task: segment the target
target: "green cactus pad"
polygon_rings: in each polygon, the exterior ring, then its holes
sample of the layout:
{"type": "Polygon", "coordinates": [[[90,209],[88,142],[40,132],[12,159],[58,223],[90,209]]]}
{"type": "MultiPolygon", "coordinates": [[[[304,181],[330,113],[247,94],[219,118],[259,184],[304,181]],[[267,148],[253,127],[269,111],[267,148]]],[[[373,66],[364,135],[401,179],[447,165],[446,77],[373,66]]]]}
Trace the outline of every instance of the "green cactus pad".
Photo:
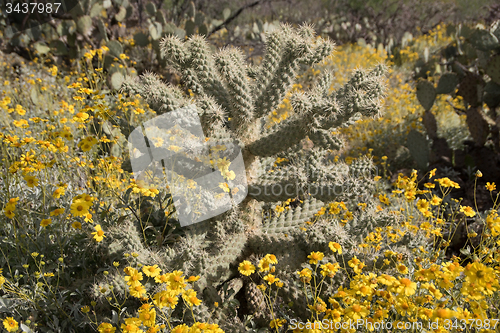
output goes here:
{"type": "Polygon", "coordinates": [[[89,36],[93,29],[92,20],[93,19],[89,16],[85,15],[85,16],[80,17],[77,22],[77,26],[78,32],[84,35],[89,36]]]}
{"type": "Polygon", "coordinates": [[[483,84],[482,78],[477,74],[467,71],[465,74],[465,78],[461,79],[457,93],[457,95],[462,96],[465,101],[473,107],[475,107],[481,104],[478,93],[479,86],[483,84]]]}
{"type": "Polygon", "coordinates": [[[158,11],[156,14],[156,21],[158,21],[164,28],[163,32],[166,33],[174,33],[175,29],[175,26],[172,24],[167,22],[164,15],[162,11],[158,11]]]}
{"type": "Polygon", "coordinates": [[[198,34],[204,36],[206,36],[208,33],[208,28],[206,24],[200,24],[202,25],[198,26],[198,34]]]}
{"type": "Polygon", "coordinates": [[[186,32],[186,35],[189,37],[195,34],[196,30],[196,26],[195,22],[191,20],[187,20],[185,24],[184,28],[186,32]]]}
{"type": "Polygon", "coordinates": [[[100,16],[102,11],[104,8],[101,4],[97,3],[95,3],[92,7],[90,11],[90,17],[92,17],[92,18],[100,16]]]}
{"type": "Polygon", "coordinates": [[[428,167],[430,151],[429,148],[429,144],[424,135],[416,130],[412,129],[409,133],[407,139],[406,145],[410,151],[411,155],[417,163],[417,165],[420,170],[424,170],[428,167]]]}
{"type": "Polygon", "coordinates": [[[123,47],[121,43],[117,41],[113,40],[111,41],[109,41],[106,46],[109,48],[109,53],[111,56],[119,58],[120,54],[124,53],[123,52],[123,47]]]}
{"type": "MultiPolygon", "coordinates": [[[[489,128],[489,123],[488,118],[480,108],[474,107],[470,107],[466,112],[466,117],[467,115],[466,121],[470,132],[476,144],[480,146],[483,146],[487,138],[490,131],[489,128]]],[[[494,122],[491,121],[493,126],[494,122]]]]}
{"type": "Polygon", "coordinates": [[[372,159],[366,156],[362,158],[358,158],[352,162],[349,166],[349,174],[354,176],[357,177],[371,177],[372,173],[375,168],[375,166],[372,159]]]}
{"type": "Polygon", "coordinates": [[[423,123],[430,138],[434,140],[437,139],[437,122],[435,117],[433,113],[429,111],[425,111],[422,118],[423,118],[423,123]]]}
{"type": "Polygon", "coordinates": [[[495,83],[500,85],[500,55],[495,55],[497,56],[492,57],[488,64],[486,71],[486,72],[495,83]]]}
{"type": "Polygon", "coordinates": [[[134,35],[134,41],[136,45],[141,46],[143,47],[148,45],[149,41],[148,40],[148,36],[142,32],[139,32],[134,35]]]}
{"type": "Polygon", "coordinates": [[[150,2],[146,4],[146,10],[148,14],[152,17],[154,17],[155,16],[157,11],[156,6],[154,3],[150,2]]]}
{"type": "Polygon", "coordinates": [[[197,26],[201,26],[205,21],[205,15],[203,13],[199,12],[197,13],[196,13],[194,21],[197,26]]]}
{"type": "Polygon", "coordinates": [[[490,32],[486,30],[480,29],[476,29],[472,35],[468,39],[473,46],[479,50],[488,52],[495,49],[499,47],[499,42],[496,36],[490,32]]]}
{"type": "Polygon", "coordinates": [[[492,34],[496,36],[499,41],[500,41],[500,20],[496,20],[498,21],[493,22],[491,26],[490,25],[490,30],[492,33],[492,34]]]}
{"type": "Polygon", "coordinates": [[[102,38],[104,40],[107,42],[109,42],[109,39],[107,34],[106,27],[103,21],[99,18],[97,21],[97,25],[102,38]]]}
{"type": "Polygon", "coordinates": [[[121,6],[120,5],[118,13],[115,15],[115,19],[119,22],[121,22],[126,18],[127,14],[127,9],[125,7],[121,6]]]}
{"type": "Polygon", "coordinates": [[[189,5],[188,12],[188,17],[193,18],[195,17],[196,13],[196,7],[194,2],[192,0],[189,5]]]}
{"type": "Polygon", "coordinates": [[[44,55],[50,52],[50,47],[49,47],[42,42],[38,42],[34,44],[34,47],[37,53],[41,55],[44,55]]]}
{"type": "Polygon", "coordinates": [[[436,96],[436,89],[435,89],[433,84],[430,82],[426,80],[420,80],[417,85],[416,91],[417,95],[417,99],[418,99],[420,103],[426,111],[431,109],[434,103],[436,96]]]}
{"type": "Polygon", "coordinates": [[[112,74],[110,78],[110,84],[112,88],[117,90],[120,89],[125,79],[124,75],[123,74],[119,72],[116,72],[112,74]]]}
{"type": "Polygon", "coordinates": [[[38,105],[40,101],[39,99],[39,95],[38,90],[36,87],[32,87],[30,91],[30,95],[31,101],[32,101],[34,105],[38,105]]]}
{"type": "Polygon", "coordinates": [[[149,32],[150,35],[153,40],[157,40],[161,38],[162,34],[162,29],[163,29],[160,23],[158,22],[154,22],[150,24],[148,28],[149,32]]]}
{"type": "Polygon", "coordinates": [[[58,40],[54,40],[50,42],[50,46],[52,54],[60,56],[63,56],[68,54],[68,50],[66,45],[62,41],[58,40]]]}
{"type": "Polygon", "coordinates": [[[454,92],[458,84],[458,76],[454,73],[445,73],[440,77],[436,91],[437,94],[450,94],[454,92]]]}
{"type": "Polygon", "coordinates": [[[492,81],[491,81],[486,84],[485,89],[484,101],[490,109],[494,109],[500,105],[500,84],[498,84],[492,81]]]}
{"type": "Polygon", "coordinates": [[[248,195],[251,197],[264,202],[270,202],[283,201],[296,196],[303,191],[302,187],[306,176],[300,172],[301,171],[292,166],[279,170],[265,174],[257,179],[256,183],[249,185],[248,190],[249,188],[248,195]]]}

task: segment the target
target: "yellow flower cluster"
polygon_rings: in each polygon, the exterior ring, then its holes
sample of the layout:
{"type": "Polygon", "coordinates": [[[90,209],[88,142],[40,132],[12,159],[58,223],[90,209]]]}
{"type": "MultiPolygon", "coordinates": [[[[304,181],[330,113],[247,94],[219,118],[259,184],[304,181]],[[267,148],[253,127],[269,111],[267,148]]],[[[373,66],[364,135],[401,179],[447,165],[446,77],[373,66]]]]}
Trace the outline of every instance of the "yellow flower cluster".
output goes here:
{"type": "Polygon", "coordinates": [[[86,152],[90,150],[91,149],[93,145],[95,145],[98,141],[95,137],[91,136],[88,136],[80,141],[78,145],[78,147],[82,149],[82,151],[86,152]]]}
{"type": "Polygon", "coordinates": [[[152,188],[147,188],[142,184],[137,184],[135,180],[136,179],[130,179],[130,184],[127,188],[132,188],[132,192],[135,193],[139,193],[142,195],[152,197],[154,198],[159,192],[158,189],[152,188]]]}
{"type": "Polygon", "coordinates": [[[337,215],[340,219],[341,222],[345,224],[346,223],[354,218],[354,217],[353,213],[349,210],[344,202],[336,202],[336,201],[328,204],[327,206],[321,207],[320,211],[319,211],[315,214],[316,218],[326,214],[327,213],[331,215],[337,215]]]}
{"type": "MultiPolygon", "coordinates": [[[[438,249],[433,251],[421,246],[412,252],[416,255],[408,262],[408,255],[387,250],[382,265],[386,272],[367,271],[365,262],[356,255],[343,265],[336,262],[323,262],[326,256],[321,252],[312,252],[308,255],[309,265],[296,272],[301,282],[309,291],[308,307],[317,323],[326,321],[333,324],[363,319],[365,323],[373,324],[385,322],[400,323],[410,322],[428,327],[429,323],[436,325],[434,332],[445,332],[453,321],[480,329],[490,329],[483,332],[493,332],[498,311],[487,311],[494,306],[499,289],[500,265],[498,267],[500,239],[500,218],[498,214],[498,205],[495,199],[494,207],[486,216],[480,245],[471,256],[472,262],[462,266],[456,256],[446,260],[438,249]],[[326,277],[334,277],[338,269],[347,271],[350,282],[348,287],[340,286],[328,299],[320,297],[321,285],[326,277]]],[[[450,243],[441,233],[446,220],[444,198],[455,188],[460,188],[459,184],[445,177],[424,184],[424,191],[418,188],[417,172],[413,171],[410,176],[398,175],[393,193],[394,201],[401,199],[401,210],[392,212],[398,214],[405,212],[408,220],[400,226],[392,225],[377,228],[366,237],[366,244],[359,245],[366,248],[370,243],[378,252],[383,244],[399,241],[407,232],[421,232],[446,250],[450,243]],[[439,190],[443,196],[438,196],[439,190]]],[[[338,330],[313,325],[314,321],[304,328],[297,328],[292,332],[334,332],[338,330]]],[[[459,200],[451,200],[458,203],[451,211],[456,213],[460,212],[467,217],[474,217],[478,215],[471,207],[458,204],[459,200]]],[[[338,214],[346,207],[339,201],[322,208],[320,216],[328,211],[333,215],[338,214]]],[[[247,260],[240,264],[240,273],[249,276],[256,272],[256,267],[247,260]]],[[[328,246],[334,254],[343,255],[342,245],[331,241],[328,246]]],[[[272,317],[271,328],[278,328],[284,323],[278,318],[272,317]]],[[[378,197],[382,204],[391,206],[388,195],[382,194],[378,197]]],[[[273,272],[264,278],[268,283],[277,280],[273,267],[273,272]]],[[[428,173],[429,181],[435,176],[435,169],[428,173]]],[[[493,184],[487,184],[486,189],[494,191],[493,184]]],[[[260,285],[260,290],[267,291],[266,286],[260,285]]],[[[468,237],[477,237],[472,232],[468,237]]]]}
{"type": "Polygon", "coordinates": [[[19,197],[15,197],[17,198],[11,198],[5,206],[3,210],[6,217],[7,217],[10,219],[12,219],[15,215],[14,211],[15,211],[18,200],[19,202],[19,197]]]}
{"type": "MultiPolygon", "coordinates": [[[[494,237],[500,236],[500,218],[497,211],[492,210],[488,215],[486,218],[486,223],[488,228],[491,232],[491,235],[494,237]]],[[[500,239],[497,243],[498,246],[500,246],[500,239]]]]}
{"type": "MultiPolygon", "coordinates": [[[[141,271],[128,265],[123,270],[126,275],[124,279],[128,286],[130,295],[144,302],[138,310],[138,317],[126,318],[120,327],[122,332],[139,333],[149,333],[158,332],[166,327],[166,325],[157,323],[157,308],[160,313],[161,318],[167,318],[163,315],[163,311],[167,310],[170,314],[178,305],[181,297],[185,305],[192,309],[193,307],[201,305],[201,300],[197,298],[197,293],[192,289],[186,289],[189,283],[197,281],[199,277],[192,276],[186,279],[181,271],[175,271],[171,273],[161,274],[162,270],[156,265],[143,265],[141,271]],[[156,283],[159,291],[152,295],[148,294],[145,286],[142,282],[145,274],[149,281],[151,278],[156,283]],[[147,331],[142,330],[147,327],[147,331]]],[[[184,324],[172,328],[170,324],[167,319],[168,326],[171,327],[171,332],[187,333],[192,332],[223,333],[217,324],[210,324],[197,322],[191,327],[184,324]]],[[[101,323],[98,328],[99,332],[115,332],[117,328],[109,323],[101,323]]],[[[88,313],[90,308],[81,309],[84,313],[88,313]]],[[[119,266],[119,263],[114,263],[115,268],[119,266]]]]}
{"type": "Polygon", "coordinates": [[[93,204],[95,198],[89,195],[85,194],[81,194],[76,196],[72,199],[71,210],[71,214],[76,217],[79,216],[83,216],[88,214],[90,208],[93,204]]]}
{"type": "MultiPolygon", "coordinates": [[[[418,269],[412,274],[403,263],[398,263],[398,275],[368,273],[362,274],[363,262],[355,257],[347,263],[355,272],[348,288],[340,287],[328,300],[328,304],[316,295],[312,303],[308,306],[317,322],[329,323],[329,325],[315,325],[313,321],[301,326],[305,328],[297,328],[292,332],[336,332],[339,327],[334,325],[345,322],[361,320],[375,327],[383,322],[392,322],[394,326],[399,322],[407,322],[420,323],[421,327],[428,327],[429,322],[436,323],[435,331],[444,332],[451,319],[455,319],[459,322],[477,320],[491,323],[490,328],[494,327],[492,319],[488,314],[485,298],[498,290],[499,286],[498,280],[499,272],[479,262],[475,262],[463,267],[456,261],[443,262],[442,265],[431,264],[427,269],[417,264],[418,269]],[[461,285],[460,293],[452,296],[454,302],[448,301],[449,290],[453,289],[455,285],[461,285]],[[457,304],[469,304],[470,307],[454,306],[457,304]]],[[[302,283],[310,284],[315,277],[315,272],[307,267],[298,273],[302,283]]],[[[311,253],[308,258],[322,258],[322,253],[311,253]]],[[[321,283],[317,283],[312,290],[321,290],[321,283]]],[[[330,243],[330,247],[337,251],[336,243],[330,243]]]]}

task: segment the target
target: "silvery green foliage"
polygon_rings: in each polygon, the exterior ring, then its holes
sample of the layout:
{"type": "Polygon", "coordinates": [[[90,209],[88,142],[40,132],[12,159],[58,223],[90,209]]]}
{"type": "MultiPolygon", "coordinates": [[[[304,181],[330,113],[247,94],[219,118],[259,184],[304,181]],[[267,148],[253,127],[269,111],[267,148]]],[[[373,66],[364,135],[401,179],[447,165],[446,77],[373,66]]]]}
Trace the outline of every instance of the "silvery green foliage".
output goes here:
{"type": "MultiPolygon", "coordinates": [[[[331,132],[364,116],[372,117],[379,115],[384,89],[383,76],[385,70],[382,64],[370,71],[357,70],[349,81],[337,92],[330,92],[332,73],[325,72],[309,91],[293,92],[290,98],[293,111],[288,118],[267,130],[263,125],[263,119],[281,103],[296,81],[299,65],[315,65],[333,52],[334,45],[331,41],[315,38],[313,29],[307,25],[297,29],[284,25],[267,35],[265,53],[262,63],[256,67],[247,64],[241,51],[235,48],[226,48],[215,52],[203,37],[194,36],[184,42],[173,36],[162,40],[161,45],[164,57],[169,65],[180,74],[184,87],[195,94],[191,99],[182,94],[178,88],[162,82],[155,74],[147,73],[139,79],[128,78],[122,86],[124,92],[141,95],[158,115],[192,104],[196,105],[205,136],[210,140],[239,142],[243,152],[248,184],[248,198],[236,209],[186,228],[186,235],[179,243],[168,249],[162,259],[164,268],[183,270],[187,275],[198,275],[202,277],[194,286],[201,291],[216,287],[237,273],[237,265],[242,259],[273,253],[280,259],[279,267],[285,275],[292,277],[313,247],[324,249],[335,235],[335,227],[327,226],[326,236],[320,236],[320,228],[307,237],[298,233],[305,222],[311,220],[326,202],[334,200],[360,200],[360,196],[366,196],[375,186],[365,177],[353,176],[352,172],[370,174],[374,164],[367,159],[351,168],[344,163],[335,163],[327,157],[329,150],[343,148],[343,140],[331,132]],[[262,221],[261,208],[264,203],[273,205],[295,197],[303,198],[303,203],[281,214],[262,221]],[[304,150],[302,143],[307,136],[313,143],[313,149],[304,150]],[[284,158],[285,162],[276,167],[272,166],[277,157],[284,158]]],[[[130,134],[130,128],[122,123],[122,131],[130,134]]],[[[134,247],[135,241],[122,243],[134,247]]]]}

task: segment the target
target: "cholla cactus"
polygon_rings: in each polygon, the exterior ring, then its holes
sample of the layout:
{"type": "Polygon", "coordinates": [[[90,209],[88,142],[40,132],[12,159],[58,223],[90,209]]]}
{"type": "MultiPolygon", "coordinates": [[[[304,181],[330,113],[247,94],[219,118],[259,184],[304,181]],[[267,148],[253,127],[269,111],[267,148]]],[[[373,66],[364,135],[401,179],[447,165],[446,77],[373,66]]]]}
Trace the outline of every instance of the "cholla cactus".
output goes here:
{"type": "MultiPolygon", "coordinates": [[[[247,64],[241,51],[235,48],[228,48],[215,52],[205,39],[197,35],[184,42],[175,37],[167,37],[161,43],[163,54],[168,64],[180,73],[184,86],[195,95],[190,100],[178,88],[162,82],[156,75],[148,73],[137,79],[127,79],[122,87],[123,92],[141,95],[159,115],[192,104],[196,105],[205,136],[211,139],[237,141],[242,150],[248,186],[248,196],[238,207],[217,217],[186,228],[186,236],[171,253],[169,265],[203,276],[198,286],[215,285],[228,278],[235,272],[236,259],[259,253],[287,254],[287,266],[292,269],[302,261],[305,247],[292,243],[301,239],[292,237],[292,231],[312,218],[325,203],[340,198],[348,198],[362,194],[367,184],[355,180],[348,165],[331,161],[327,152],[343,147],[341,138],[333,134],[337,128],[348,125],[363,116],[373,117],[379,114],[384,89],[383,76],[385,70],[382,64],[370,71],[357,70],[349,81],[335,93],[330,91],[332,73],[324,73],[308,91],[291,93],[292,115],[268,129],[264,125],[266,116],[279,106],[296,81],[297,71],[301,65],[313,65],[320,62],[332,53],[334,46],[330,41],[315,37],[312,27],[304,26],[297,29],[283,24],[279,29],[267,35],[265,56],[259,67],[247,64]],[[267,221],[262,220],[262,204],[278,203],[296,197],[303,198],[303,204],[267,221]],[[315,147],[305,151],[301,142],[308,137],[315,147]],[[278,156],[283,163],[272,166],[278,156]],[[285,233],[290,233],[288,240],[284,239],[285,233]]],[[[130,127],[123,123],[122,130],[127,137],[130,127]]],[[[365,171],[370,168],[369,163],[359,167],[365,171]]]]}

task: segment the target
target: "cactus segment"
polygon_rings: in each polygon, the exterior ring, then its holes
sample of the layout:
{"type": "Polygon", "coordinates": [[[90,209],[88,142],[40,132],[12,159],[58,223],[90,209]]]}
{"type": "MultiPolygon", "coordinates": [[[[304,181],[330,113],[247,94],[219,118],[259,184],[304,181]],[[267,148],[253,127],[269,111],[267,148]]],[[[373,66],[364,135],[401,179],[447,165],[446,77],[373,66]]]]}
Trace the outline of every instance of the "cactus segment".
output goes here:
{"type": "Polygon", "coordinates": [[[434,103],[436,96],[436,89],[435,89],[433,84],[430,82],[426,80],[420,80],[417,85],[416,91],[417,95],[417,98],[424,109],[424,110],[429,111],[432,107],[434,103]]]}

